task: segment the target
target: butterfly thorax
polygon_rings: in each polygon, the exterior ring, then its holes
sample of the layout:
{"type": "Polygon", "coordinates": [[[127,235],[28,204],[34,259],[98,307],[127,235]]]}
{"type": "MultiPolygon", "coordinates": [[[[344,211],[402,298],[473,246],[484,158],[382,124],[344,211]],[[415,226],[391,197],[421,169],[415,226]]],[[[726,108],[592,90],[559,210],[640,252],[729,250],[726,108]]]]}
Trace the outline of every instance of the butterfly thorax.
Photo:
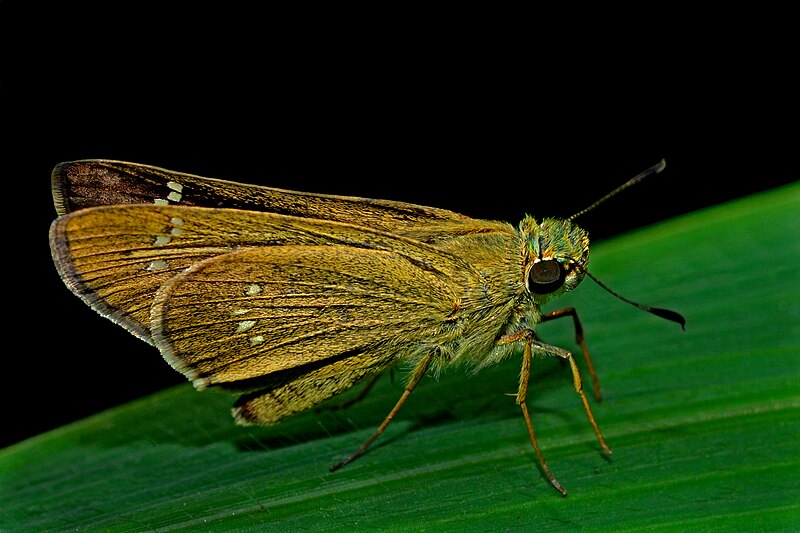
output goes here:
{"type": "Polygon", "coordinates": [[[588,256],[588,237],[585,231],[567,221],[555,219],[545,219],[540,223],[531,217],[526,217],[516,229],[508,225],[507,230],[461,237],[439,246],[458,257],[468,257],[474,274],[465,278],[458,299],[458,334],[452,338],[444,360],[466,362],[478,368],[493,364],[511,354],[515,349],[514,345],[498,344],[499,339],[522,329],[532,327],[540,320],[542,305],[552,298],[573,289],[582,280],[588,256]]]}

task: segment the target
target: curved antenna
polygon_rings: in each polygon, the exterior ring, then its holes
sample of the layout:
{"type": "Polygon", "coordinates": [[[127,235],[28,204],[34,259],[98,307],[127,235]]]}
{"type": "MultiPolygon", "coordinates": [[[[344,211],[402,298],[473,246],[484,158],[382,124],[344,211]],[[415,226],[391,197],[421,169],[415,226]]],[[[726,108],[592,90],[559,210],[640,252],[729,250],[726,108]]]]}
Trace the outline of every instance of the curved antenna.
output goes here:
{"type": "Polygon", "coordinates": [[[654,174],[657,174],[664,170],[666,163],[663,158],[659,163],[651,167],[610,192],[586,208],[573,215],[566,219],[567,221],[571,222],[576,218],[592,210],[596,207],[617,194],[635,184],[654,174]]]}
{"type": "Polygon", "coordinates": [[[685,318],[680,314],[674,311],[662,308],[653,307],[644,305],[624,297],[610,288],[598,279],[587,270],[582,268],[583,272],[602,288],[614,296],[623,301],[640,309],[660,317],[680,324],[683,330],[685,331],[685,318]]]}

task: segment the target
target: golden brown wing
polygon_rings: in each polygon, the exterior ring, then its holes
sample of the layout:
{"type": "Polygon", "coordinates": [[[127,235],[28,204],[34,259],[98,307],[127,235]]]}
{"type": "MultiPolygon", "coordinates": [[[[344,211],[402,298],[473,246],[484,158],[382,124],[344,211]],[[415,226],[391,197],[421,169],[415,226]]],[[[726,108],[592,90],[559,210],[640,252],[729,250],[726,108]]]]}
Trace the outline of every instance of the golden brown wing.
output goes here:
{"type": "Polygon", "coordinates": [[[150,342],[150,306],[159,287],[169,279],[197,262],[241,248],[328,244],[396,250],[426,248],[424,244],[405,238],[350,224],[251,211],[163,205],[122,205],[84,209],[58,218],[51,226],[50,239],[52,255],[60,275],[70,289],[98,312],[124,327],[145,341],[150,342]]]}
{"type": "Polygon", "coordinates": [[[274,422],[289,414],[305,409],[404,359],[428,354],[457,336],[457,296],[467,276],[478,276],[466,265],[426,246],[397,247],[395,251],[338,245],[320,246],[294,246],[247,249],[207,259],[169,280],[159,290],[152,311],[153,339],[167,361],[201,388],[216,385],[235,390],[256,391],[244,397],[237,412],[240,421],[274,422]]]}

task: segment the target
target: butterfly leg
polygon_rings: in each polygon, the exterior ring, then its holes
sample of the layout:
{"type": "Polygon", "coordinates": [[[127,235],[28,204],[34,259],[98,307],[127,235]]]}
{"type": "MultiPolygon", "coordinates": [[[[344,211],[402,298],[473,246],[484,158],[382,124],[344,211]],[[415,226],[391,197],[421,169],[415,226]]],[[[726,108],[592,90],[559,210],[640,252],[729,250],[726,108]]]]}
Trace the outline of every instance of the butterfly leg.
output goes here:
{"type": "MultiPolygon", "coordinates": [[[[601,447],[606,454],[611,454],[612,450],[608,446],[603,436],[595,419],[587,399],[582,389],[582,382],[579,370],[571,353],[561,350],[565,353],[555,352],[558,356],[567,358],[572,371],[575,391],[579,394],[590,423],[592,426],[601,447]]],[[[548,350],[554,348],[547,345],[541,345],[548,350]]]]}
{"type": "Polygon", "coordinates": [[[521,341],[525,340],[522,366],[518,391],[516,397],[516,402],[521,408],[530,439],[540,465],[541,470],[550,482],[563,496],[567,496],[567,491],[563,487],[556,479],[546,463],[538,442],[529,412],[526,404],[527,390],[531,372],[532,352],[532,347],[535,333],[529,329],[525,329],[503,337],[498,341],[502,344],[521,341]]]}
{"type": "Polygon", "coordinates": [[[563,309],[558,310],[545,314],[541,316],[541,322],[545,322],[551,320],[567,316],[571,316],[573,318],[576,340],[581,349],[589,371],[592,382],[594,395],[598,402],[602,402],[602,397],[599,380],[589,352],[584,339],[583,327],[580,321],[576,310],[572,307],[568,307],[563,309]]]}
{"type": "Polygon", "coordinates": [[[428,355],[418,363],[402,395],[398,401],[375,432],[353,453],[338,463],[330,467],[331,472],[335,471],[362,455],[373,442],[381,435],[405,402],[410,394],[425,374],[434,355],[428,355]]]}
{"type": "Polygon", "coordinates": [[[534,331],[529,329],[524,329],[503,337],[498,341],[503,344],[521,341],[525,341],[519,388],[516,401],[522,410],[528,432],[542,471],[551,483],[562,495],[566,496],[567,492],[555,478],[546,463],[536,438],[535,432],[526,403],[528,385],[530,378],[533,346],[543,352],[556,355],[568,361],[572,370],[574,387],[580,397],[590,423],[604,452],[611,454],[611,450],[606,443],[592,412],[583,390],[581,377],[573,356],[570,352],[561,348],[543,343],[538,340],[534,331]]]}

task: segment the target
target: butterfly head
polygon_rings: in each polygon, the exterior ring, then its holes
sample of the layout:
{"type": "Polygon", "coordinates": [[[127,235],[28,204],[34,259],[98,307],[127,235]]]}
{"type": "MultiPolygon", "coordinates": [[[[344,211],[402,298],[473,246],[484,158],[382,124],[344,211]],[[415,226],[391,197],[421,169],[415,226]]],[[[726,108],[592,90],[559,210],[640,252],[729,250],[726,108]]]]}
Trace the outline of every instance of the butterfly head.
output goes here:
{"type": "Polygon", "coordinates": [[[525,217],[520,228],[525,244],[523,252],[524,280],[527,291],[542,300],[574,289],[582,280],[585,274],[589,253],[589,239],[586,231],[569,221],[561,219],[546,218],[539,223],[531,217],[525,217]]]}

